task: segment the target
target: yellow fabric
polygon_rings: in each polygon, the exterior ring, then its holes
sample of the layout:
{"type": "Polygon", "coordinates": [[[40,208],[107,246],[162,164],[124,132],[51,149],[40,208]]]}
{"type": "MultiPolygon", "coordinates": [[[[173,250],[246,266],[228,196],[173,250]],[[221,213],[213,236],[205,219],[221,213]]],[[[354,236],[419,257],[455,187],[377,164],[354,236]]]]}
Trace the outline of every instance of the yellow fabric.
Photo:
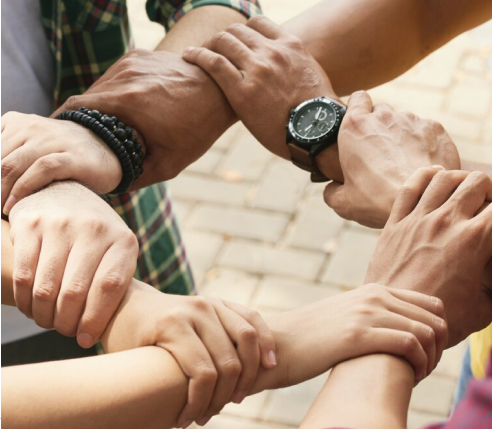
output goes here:
{"type": "Polygon", "coordinates": [[[472,372],[475,378],[480,379],[485,377],[487,361],[490,355],[490,351],[492,348],[492,324],[488,326],[488,327],[481,331],[473,334],[470,338],[470,348],[471,366],[472,372]]]}

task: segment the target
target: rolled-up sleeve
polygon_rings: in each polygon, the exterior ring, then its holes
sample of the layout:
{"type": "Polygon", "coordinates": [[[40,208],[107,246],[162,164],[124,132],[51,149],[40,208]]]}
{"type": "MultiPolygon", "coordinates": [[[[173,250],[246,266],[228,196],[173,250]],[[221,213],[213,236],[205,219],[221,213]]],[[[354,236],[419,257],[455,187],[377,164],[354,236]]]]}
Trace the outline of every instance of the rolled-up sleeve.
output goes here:
{"type": "Polygon", "coordinates": [[[187,13],[196,8],[204,6],[216,5],[228,7],[235,9],[248,18],[253,16],[262,14],[261,8],[258,0],[147,0],[146,7],[147,14],[150,20],[162,24],[168,31],[187,13]]]}

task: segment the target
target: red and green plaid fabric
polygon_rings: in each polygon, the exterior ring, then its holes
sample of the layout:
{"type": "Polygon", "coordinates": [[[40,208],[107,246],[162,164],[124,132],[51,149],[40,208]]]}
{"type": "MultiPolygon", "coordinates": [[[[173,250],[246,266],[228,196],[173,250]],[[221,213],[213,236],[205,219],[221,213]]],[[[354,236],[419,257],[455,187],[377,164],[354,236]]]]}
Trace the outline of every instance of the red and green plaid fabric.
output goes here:
{"type": "MultiPolygon", "coordinates": [[[[44,27],[55,62],[56,81],[54,99],[57,106],[63,103],[69,96],[83,93],[117,60],[124,54],[131,45],[131,36],[127,11],[126,1],[108,0],[40,0],[42,18],[44,27]]],[[[172,210],[172,206],[165,183],[160,183],[138,191],[121,194],[115,197],[110,197],[110,201],[117,212],[135,233],[140,243],[140,252],[136,274],[137,278],[165,292],[181,294],[189,294],[194,292],[193,279],[177,223],[172,210]]],[[[209,5],[220,5],[233,7],[248,17],[261,12],[256,0],[147,0],[146,7],[149,17],[170,29],[181,17],[194,8],[209,5]]]]}

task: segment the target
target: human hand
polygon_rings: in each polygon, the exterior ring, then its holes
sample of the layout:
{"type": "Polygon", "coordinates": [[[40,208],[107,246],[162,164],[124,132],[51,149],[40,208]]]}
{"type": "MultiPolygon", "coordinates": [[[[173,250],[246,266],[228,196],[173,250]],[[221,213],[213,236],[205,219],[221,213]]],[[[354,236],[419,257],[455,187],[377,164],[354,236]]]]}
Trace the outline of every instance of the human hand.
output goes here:
{"type": "Polygon", "coordinates": [[[412,113],[404,112],[395,112],[388,104],[378,104],[373,107],[372,100],[366,92],[360,91],[352,95],[348,104],[348,110],[343,119],[338,138],[338,145],[340,161],[344,176],[344,184],[333,182],[327,185],[324,194],[325,202],[343,218],[356,221],[368,227],[382,228],[387,220],[398,191],[408,177],[418,168],[439,164],[449,169],[460,169],[460,159],[456,148],[449,136],[440,124],[434,121],[421,119],[412,113]]]}
{"type": "Polygon", "coordinates": [[[106,73],[82,95],[70,97],[54,115],[65,110],[75,110],[83,106],[98,110],[103,113],[116,116],[127,125],[135,128],[142,136],[146,151],[143,173],[133,185],[133,189],[173,178],[189,165],[203,155],[225,130],[236,121],[235,116],[223,94],[212,79],[199,68],[191,65],[182,59],[179,55],[163,51],[156,52],[136,49],[129,52],[108,69],[106,73]]]}
{"type": "Polygon", "coordinates": [[[422,168],[413,174],[399,192],[387,224],[381,236],[366,277],[366,282],[378,282],[397,288],[415,290],[440,298],[445,305],[450,335],[447,347],[453,346],[472,333],[489,325],[492,320],[492,295],[482,286],[485,267],[492,255],[492,204],[479,212],[486,202],[492,200],[492,180],[482,172],[440,171],[434,168],[422,168]]]}
{"type": "Polygon", "coordinates": [[[352,290],[279,315],[270,316],[266,319],[273,332],[277,345],[278,366],[261,380],[255,391],[290,386],[322,374],[340,362],[363,355],[375,353],[387,353],[405,357],[415,369],[416,382],[428,375],[438,362],[447,339],[447,331],[443,306],[439,299],[418,293],[408,294],[403,291],[375,284],[368,284],[352,290]]]}
{"type": "Polygon", "coordinates": [[[116,156],[102,140],[89,130],[73,122],[56,120],[34,115],[29,115],[16,112],[9,112],[2,116],[2,129],[1,160],[2,181],[1,188],[2,198],[1,202],[4,213],[8,215],[14,204],[24,198],[54,181],[71,179],[83,183],[96,192],[107,193],[116,188],[121,181],[122,169],[116,156]]]}
{"type": "MultiPolygon", "coordinates": [[[[246,25],[238,24],[232,25],[199,48],[189,48],[182,53],[185,60],[200,67],[213,78],[225,94],[230,104],[240,119],[254,136],[269,150],[287,159],[291,159],[285,142],[286,136],[285,125],[287,124],[290,110],[307,100],[315,97],[326,96],[337,99],[330,82],[323,70],[315,60],[304,48],[300,40],[265,17],[259,16],[250,19],[246,25]]],[[[330,167],[323,163],[324,172],[332,177],[330,167]]]]}
{"type": "Polygon", "coordinates": [[[197,297],[169,295],[161,293],[149,286],[134,280],[131,285],[117,313],[101,341],[106,351],[113,352],[151,345],[157,345],[169,351],[175,358],[183,371],[190,379],[187,402],[178,419],[179,427],[185,427],[195,420],[202,425],[214,415],[219,413],[225,404],[231,401],[238,403],[242,401],[255,381],[260,364],[267,369],[275,367],[275,343],[271,332],[259,314],[240,305],[216,299],[197,297]]]}
{"type": "Polygon", "coordinates": [[[80,184],[73,182],[58,182],[45,189],[22,200],[13,207],[9,217],[11,228],[10,235],[14,249],[13,258],[13,286],[16,305],[26,316],[32,317],[39,326],[49,329],[53,328],[65,336],[77,336],[78,343],[83,347],[93,346],[99,339],[117,308],[135,271],[138,248],[136,237],[107,203],[80,184]]]}

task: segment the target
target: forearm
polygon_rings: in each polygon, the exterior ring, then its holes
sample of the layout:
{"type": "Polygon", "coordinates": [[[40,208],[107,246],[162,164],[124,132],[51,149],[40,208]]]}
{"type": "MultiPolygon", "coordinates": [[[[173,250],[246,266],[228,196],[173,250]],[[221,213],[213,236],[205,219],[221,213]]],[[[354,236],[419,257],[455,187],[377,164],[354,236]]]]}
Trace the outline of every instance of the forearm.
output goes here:
{"type": "Polygon", "coordinates": [[[188,13],[175,25],[158,45],[155,50],[167,51],[179,54],[188,46],[199,46],[219,32],[223,30],[233,23],[245,23],[247,18],[238,11],[232,8],[215,5],[197,7],[188,13]]]}
{"type": "Polygon", "coordinates": [[[383,427],[394,428],[405,428],[406,424],[408,408],[414,381],[414,371],[406,360],[389,355],[370,355],[344,362],[333,369],[328,380],[304,420],[301,428],[324,427],[379,428],[383,427]]]}
{"type": "Polygon", "coordinates": [[[460,0],[404,0],[396,2],[392,0],[326,0],[284,24],[285,28],[300,38],[308,50],[322,66],[330,78],[336,92],[340,95],[347,95],[359,89],[368,89],[391,80],[407,70],[426,56],[461,33],[470,29],[488,20],[492,15],[492,3],[486,0],[472,0],[464,3],[460,0]]]}
{"type": "Polygon", "coordinates": [[[137,427],[154,428],[173,427],[186,399],[187,381],[173,357],[164,350],[156,347],[148,347],[120,353],[88,358],[13,367],[2,369],[2,415],[4,423],[9,427],[24,428],[51,428],[56,427],[85,428],[104,428],[111,427],[132,428],[137,427]]]}

